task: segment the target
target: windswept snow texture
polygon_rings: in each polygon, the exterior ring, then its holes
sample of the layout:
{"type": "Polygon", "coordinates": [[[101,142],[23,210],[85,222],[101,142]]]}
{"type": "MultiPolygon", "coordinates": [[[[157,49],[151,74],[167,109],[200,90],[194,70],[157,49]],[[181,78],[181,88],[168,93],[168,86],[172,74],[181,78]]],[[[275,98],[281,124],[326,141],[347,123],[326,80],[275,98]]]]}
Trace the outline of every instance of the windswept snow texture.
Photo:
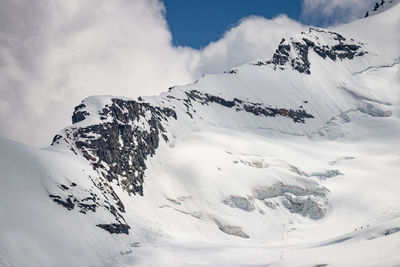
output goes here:
{"type": "Polygon", "coordinates": [[[313,28],[296,36],[289,36],[279,44],[270,59],[258,59],[218,75],[206,75],[192,84],[174,87],[159,96],[132,99],[109,96],[90,96],[74,109],[72,124],[56,134],[50,148],[38,149],[0,138],[0,266],[399,266],[400,262],[400,90],[399,72],[400,62],[395,22],[400,19],[400,4],[373,16],[328,30],[313,28]]]}

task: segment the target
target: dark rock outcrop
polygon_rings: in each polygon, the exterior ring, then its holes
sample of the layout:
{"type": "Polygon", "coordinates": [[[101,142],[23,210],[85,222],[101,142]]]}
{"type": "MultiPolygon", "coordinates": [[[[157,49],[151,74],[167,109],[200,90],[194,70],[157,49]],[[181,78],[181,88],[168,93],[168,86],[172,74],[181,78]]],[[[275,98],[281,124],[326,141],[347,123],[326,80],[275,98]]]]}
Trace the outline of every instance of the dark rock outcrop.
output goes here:
{"type": "Polygon", "coordinates": [[[129,233],[130,226],[126,224],[121,224],[114,223],[110,224],[100,224],[96,225],[96,226],[101,228],[107,231],[112,234],[119,234],[123,233],[128,235],[129,233]]]}
{"type": "MultiPolygon", "coordinates": [[[[148,156],[153,156],[160,142],[160,135],[167,143],[168,137],[164,134],[165,130],[162,123],[167,121],[172,118],[177,119],[175,111],[169,108],[162,108],[138,101],[118,99],[114,98],[111,105],[106,105],[99,113],[94,115],[99,117],[102,122],[82,127],[65,129],[67,138],[66,142],[70,144],[72,150],[78,149],[86,159],[92,163],[93,167],[109,181],[116,180],[121,184],[124,189],[131,193],[143,195],[143,178],[146,167],[145,161],[148,156]]],[[[83,120],[90,114],[85,110],[85,104],[81,104],[75,108],[72,118],[74,124],[83,120]]],[[[62,136],[56,135],[52,143],[59,142],[62,136]]]]}
{"type": "Polygon", "coordinates": [[[99,177],[99,181],[97,182],[90,176],[88,176],[95,187],[101,191],[100,195],[93,192],[94,188],[84,189],[80,187],[75,183],[71,183],[71,187],[61,184],[57,184],[57,192],[53,191],[49,196],[53,201],[70,211],[77,210],[82,214],[95,213],[100,209],[109,214],[111,218],[116,223],[106,224],[102,227],[104,230],[112,229],[108,232],[117,233],[124,233],[128,234],[129,225],[127,225],[123,216],[121,215],[126,211],[121,201],[112,188],[108,183],[101,180],[105,178],[99,177]],[[109,227],[104,226],[109,225],[109,227]]]}
{"type": "Polygon", "coordinates": [[[290,65],[292,69],[296,70],[301,73],[307,74],[311,74],[309,58],[309,51],[312,50],[324,59],[329,58],[334,61],[338,59],[342,60],[347,59],[352,59],[355,57],[364,55],[366,52],[361,50],[363,43],[356,42],[352,39],[348,40],[338,33],[316,28],[310,28],[307,33],[302,32],[298,39],[291,38],[288,40],[282,39],[282,40],[274,54],[271,60],[263,61],[259,61],[254,64],[258,66],[267,65],[273,65],[276,70],[278,68],[283,69],[285,65],[290,65]],[[320,35],[326,35],[328,39],[332,41],[333,45],[331,43],[330,45],[320,42],[320,35]]]}
{"type": "Polygon", "coordinates": [[[208,94],[209,93],[202,93],[196,90],[193,90],[185,92],[188,98],[187,104],[186,106],[188,109],[187,113],[191,115],[189,111],[189,106],[191,106],[191,101],[195,101],[200,103],[203,105],[209,105],[209,103],[215,103],[223,106],[229,108],[235,108],[237,112],[242,111],[251,113],[257,116],[273,117],[280,116],[287,117],[291,119],[297,123],[305,123],[305,119],[310,118],[315,118],[300,107],[296,110],[283,108],[276,108],[270,107],[260,103],[254,103],[236,98],[232,100],[226,100],[220,97],[208,94]]]}
{"type": "Polygon", "coordinates": [[[61,196],[55,195],[51,195],[50,193],[49,197],[53,199],[54,202],[60,205],[61,205],[69,210],[70,210],[74,209],[75,205],[68,196],[65,200],[60,197],[61,196]]]}
{"type": "MultiPolygon", "coordinates": [[[[376,2],[375,3],[374,8],[371,10],[366,12],[365,16],[363,17],[367,17],[371,15],[369,14],[372,14],[382,9],[386,6],[386,2],[385,0],[381,0],[380,3],[376,2]]],[[[390,4],[393,3],[393,0],[388,0],[389,5],[390,4]]]]}
{"type": "Polygon", "coordinates": [[[81,109],[86,107],[85,104],[82,103],[74,108],[74,112],[72,116],[72,123],[77,123],[84,120],[87,115],[88,117],[89,113],[85,111],[80,111],[83,110],[81,109]]]}

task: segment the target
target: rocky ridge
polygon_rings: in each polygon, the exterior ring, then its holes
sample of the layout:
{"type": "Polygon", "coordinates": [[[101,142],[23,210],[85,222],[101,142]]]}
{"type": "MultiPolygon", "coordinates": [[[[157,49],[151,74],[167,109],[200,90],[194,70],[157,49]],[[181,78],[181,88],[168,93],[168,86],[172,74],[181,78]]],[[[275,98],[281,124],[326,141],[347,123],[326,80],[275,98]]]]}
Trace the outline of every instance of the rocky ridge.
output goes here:
{"type": "MultiPolygon", "coordinates": [[[[126,100],[111,98],[112,105],[107,105],[95,115],[99,115],[101,123],[90,125],[83,127],[70,127],[65,130],[65,136],[59,135],[55,136],[53,144],[58,143],[62,140],[70,145],[73,151],[79,150],[86,159],[92,163],[93,167],[109,181],[115,180],[127,191],[131,193],[143,195],[143,182],[144,172],[146,168],[145,160],[150,156],[154,155],[160,141],[161,136],[166,143],[169,138],[164,134],[166,131],[162,122],[177,119],[175,111],[169,108],[164,108],[156,107],[140,101],[126,100]]],[[[74,124],[78,123],[82,121],[91,114],[84,108],[87,106],[83,103],[75,108],[72,118],[74,124]]]]}
{"type": "Polygon", "coordinates": [[[340,34],[335,32],[317,28],[309,28],[308,32],[303,32],[299,35],[286,40],[287,39],[282,39],[271,60],[261,61],[256,62],[255,65],[261,66],[264,65],[272,65],[276,69],[282,70],[289,66],[300,73],[311,74],[309,56],[309,51],[312,50],[322,58],[325,59],[329,58],[334,61],[338,60],[351,59],[355,57],[362,56],[367,52],[362,50],[363,43],[351,39],[347,39],[340,34]]]}

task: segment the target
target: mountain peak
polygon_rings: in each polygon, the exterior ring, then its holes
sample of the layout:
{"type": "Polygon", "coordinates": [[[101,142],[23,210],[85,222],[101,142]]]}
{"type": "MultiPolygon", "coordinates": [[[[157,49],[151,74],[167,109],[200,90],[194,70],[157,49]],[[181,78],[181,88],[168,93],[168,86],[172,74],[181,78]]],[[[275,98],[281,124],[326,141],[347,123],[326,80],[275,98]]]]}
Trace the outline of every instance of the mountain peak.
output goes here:
{"type": "Polygon", "coordinates": [[[307,32],[303,32],[299,35],[294,36],[287,40],[283,38],[278,47],[271,60],[263,61],[258,61],[255,65],[274,65],[274,69],[285,69],[285,66],[291,66],[291,68],[305,74],[311,74],[310,68],[309,55],[308,57],[309,50],[313,50],[317,54],[324,59],[329,58],[333,61],[347,59],[352,59],[358,56],[363,56],[366,52],[362,50],[363,43],[351,39],[347,39],[340,34],[332,31],[311,27],[307,32]]]}

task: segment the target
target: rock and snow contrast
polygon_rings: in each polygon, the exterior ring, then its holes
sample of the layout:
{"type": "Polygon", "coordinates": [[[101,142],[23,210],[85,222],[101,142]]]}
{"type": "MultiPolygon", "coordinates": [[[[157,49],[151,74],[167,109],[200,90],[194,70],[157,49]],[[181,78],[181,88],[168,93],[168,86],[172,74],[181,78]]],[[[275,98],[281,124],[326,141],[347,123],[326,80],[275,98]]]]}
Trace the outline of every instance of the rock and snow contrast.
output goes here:
{"type": "Polygon", "coordinates": [[[398,1],[387,1],[392,6],[378,13],[379,7],[366,18],[330,29],[312,28],[283,39],[270,59],[258,59],[220,74],[206,75],[192,84],[172,87],[162,95],[135,99],[107,96],[92,96],[85,99],[73,111],[72,124],[56,134],[49,148],[39,149],[0,138],[0,266],[400,266],[400,49],[397,35],[400,16],[398,1]]]}

